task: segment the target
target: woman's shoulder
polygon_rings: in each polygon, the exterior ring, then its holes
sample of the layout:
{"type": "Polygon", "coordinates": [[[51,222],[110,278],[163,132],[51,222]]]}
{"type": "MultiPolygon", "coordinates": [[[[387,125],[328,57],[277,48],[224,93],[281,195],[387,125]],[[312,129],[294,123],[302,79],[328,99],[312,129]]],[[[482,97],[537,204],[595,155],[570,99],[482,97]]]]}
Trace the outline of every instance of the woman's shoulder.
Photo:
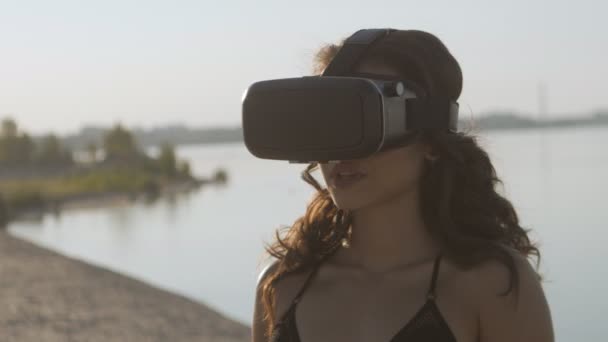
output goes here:
{"type": "MultiPolygon", "coordinates": [[[[274,260],[262,268],[257,278],[256,294],[255,299],[254,315],[252,327],[253,341],[264,341],[268,340],[266,334],[266,322],[267,314],[265,305],[263,303],[263,293],[264,291],[263,284],[265,284],[267,279],[278,271],[280,264],[279,260],[274,260]]],[[[273,299],[275,303],[274,314],[274,318],[275,324],[284,316],[297,292],[304,281],[302,273],[294,273],[285,276],[275,282],[275,289],[273,299]]]]}
{"type": "MultiPolygon", "coordinates": [[[[489,258],[480,262],[465,273],[465,278],[470,288],[480,295],[488,295],[502,293],[508,289],[511,279],[514,283],[516,279],[507,265],[503,262],[494,258],[489,258]]],[[[532,266],[527,257],[520,252],[512,248],[507,247],[506,249],[511,257],[514,267],[519,279],[517,285],[520,289],[523,286],[530,286],[531,284],[539,281],[538,273],[532,266]]]]}
{"type": "Polygon", "coordinates": [[[534,341],[552,341],[552,324],[548,304],[541,283],[540,277],[526,256],[520,252],[513,249],[508,249],[514,263],[517,278],[513,275],[505,263],[495,259],[488,259],[483,261],[466,271],[461,271],[461,289],[466,289],[479,318],[480,330],[486,334],[483,339],[488,340],[493,340],[498,336],[509,336],[505,340],[534,341]],[[513,284],[510,292],[506,293],[512,280],[513,284]]]}
{"type": "MultiPolygon", "coordinates": [[[[275,312],[277,319],[283,316],[287,311],[308,277],[312,271],[312,268],[308,267],[293,273],[286,274],[274,283],[275,289],[275,312]]],[[[258,288],[264,280],[278,271],[280,260],[274,260],[263,268],[258,277],[258,288]]]]}
{"type": "MultiPolygon", "coordinates": [[[[504,293],[509,287],[510,280],[515,281],[509,267],[502,261],[495,258],[489,258],[481,260],[474,265],[465,267],[461,266],[447,258],[441,263],[445,263],[445,267],[451,270],[450,274],[453,281],[461,285],[461,289],[468,289],[469,292],[476,297],[488,296],[494,294],[504,293]]],[[[539,282],[539,277],[537,271],[535,270],[526,256],[513,248],[505,248],[510,255],[519,278],[518,286],[529,286],[531,282],[539,282]]],[[[514,294],[510,291],[509,296],[514,294]]],[[[479,299],[484,301],[484,298],[479,299]]]]}

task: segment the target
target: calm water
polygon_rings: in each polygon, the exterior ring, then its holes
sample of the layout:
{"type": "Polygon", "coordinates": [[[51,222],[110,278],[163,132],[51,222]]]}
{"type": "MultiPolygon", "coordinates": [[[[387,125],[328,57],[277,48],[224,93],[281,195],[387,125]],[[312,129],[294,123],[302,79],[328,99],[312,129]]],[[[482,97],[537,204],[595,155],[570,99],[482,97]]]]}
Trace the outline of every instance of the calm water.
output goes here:
{"type": "MultiPolygon", "coordinates": [[[[303,165],[254,159],[240,144],[214,146],[196,146],[180,148],[178,154],[191,160],[194,172],[201,175],[208,174],[218,167],[227,167],[231,180],[226,187],[207,187],[197,192],[164,199],[152,204],[135,204],[130,206],[65,212],[58,217],[49,214],[39,223],[16,223],[9,228],[13,234],[71,256],[127,274],[155,285],[206,303],[228,316],[247,324],[251,322],[257,275],[262,265],[263,242],[270,241],[276,228],[287,225],[304,212],[305,206],[314,190],[298,177],[303,165]]],[[[608,253],[605,244],[608,238],[608,206],[606,202],[608,187],[608,128],[581,128],[539,131],[495,132],[484,135],[480,141],[488,150],[505,185],[505,192],[515,205],[524,226],[534,230],[532,237],[540,242],[543,261],[540,268],[548,280],[544,285],[552,312],[558,340],[605,341],[603,315],[608,311],[608,268],[605,263],[608,253]]]]}

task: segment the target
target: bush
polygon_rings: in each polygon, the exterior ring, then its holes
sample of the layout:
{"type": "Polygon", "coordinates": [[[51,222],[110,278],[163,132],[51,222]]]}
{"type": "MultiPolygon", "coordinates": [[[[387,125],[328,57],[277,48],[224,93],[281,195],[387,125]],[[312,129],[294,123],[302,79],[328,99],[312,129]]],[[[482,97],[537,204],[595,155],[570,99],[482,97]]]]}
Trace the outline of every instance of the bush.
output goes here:
{"type": "Polygon", "coordinates": [[[178,172],[179,176],[186,178],[192,178],[190,165],[189,162],[185,161],[180,161],[178,165],[178,172]]]}
{"type": "Polygon", "coordinates": [[[177,164],[174,147],[168,143],[162,144],[160,153],[158,159],[158,163],[161,173],[167,177],[172,178],[176,176],[177,172],[177,164]]]}
{"type": "Polygon", "coordinates": [[[43,195],[40,191],[32,190],[22,190],[17,192],[8,193],[5,197],[6,205],[5,203],[6,209],[5,210],[9,213],[13,213],[24,210],[33,209],[39,209],[44,208],[45,202],[43,195]]]}
{"type": "Polygon", "coordinates": [[[223,169],[219,169],[214,173],[213,177],[213,181],[215,182],[222,183],[226,183],[228,179],[227,172],[223,169]]]}
{"type": "Polygon", "coordinates": [[[160,186],[158,182],[152,179],[148,179],[143,183],[142,188],[142,190],[145,194],[146,195],[150,197],[157,197],[160,193],[160,186]]]}

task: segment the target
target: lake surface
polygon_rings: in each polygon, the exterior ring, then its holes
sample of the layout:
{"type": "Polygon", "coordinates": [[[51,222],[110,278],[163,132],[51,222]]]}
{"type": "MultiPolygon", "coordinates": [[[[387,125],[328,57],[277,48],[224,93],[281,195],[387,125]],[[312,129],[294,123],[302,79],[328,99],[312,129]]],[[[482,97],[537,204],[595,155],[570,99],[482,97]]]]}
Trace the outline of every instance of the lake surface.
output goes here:
{"type": "MultiPolygon", "coordinates": [[[[178,155],[190,160],[193,172],[205,176],[219,167],[226,168],[230,177],[228,185],[203,187],[200,191],[163,199],[150,204],[141,203],[125,206],[62,212],[60,216],[46,215],[41,222],[21,222],[12,224],[9,228],[12,234],[73,257],[120,272],[205,303],[229,317],[251,325],[257,275],[264,264],[263,243],[271,241],[275,229],[290,224],[303,213],[314,189],[299,178],[304,165],[256,159],[240,144],[193,146],[178,148],[178,155]]],[[[481,135],[480,142],[489,151],[499,176],[503,179],[507,196],[514,203],[524,227],[533,229],[532,238],[540,242],[542,261],[540,270],[547,279],[544,286],[551,310],[558,341],[605,341],[603,316],[608,310],[608,249],[605,245],[608,241],[608,127],[489,132],[481,135]]],[[[315,177],[321,182],[320,172],[314,172],[315,177]]]]}

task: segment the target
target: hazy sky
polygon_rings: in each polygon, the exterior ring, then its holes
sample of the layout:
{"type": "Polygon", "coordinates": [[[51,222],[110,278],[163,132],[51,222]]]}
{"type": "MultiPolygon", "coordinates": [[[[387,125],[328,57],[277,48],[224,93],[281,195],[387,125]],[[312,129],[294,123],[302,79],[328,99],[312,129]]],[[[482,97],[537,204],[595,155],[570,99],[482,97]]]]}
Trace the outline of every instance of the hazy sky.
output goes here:
{"type": "Polygon", "coordinates": [[[530,115],[538,114],[538,84],[543,81],[547,90],[548,116],[560,116],[572,113],[587,114],[600,108],[608,108],[608,4],[602,0],[423,1],[356,1],[352,0],[262,1],[204,1],[130,1],[0,0],[0,117],[11,115],[26,129],[35,133],[53,131],[62,133],[74,131],[86,124],[107,125],[120,121],[130,126],[150,127],[182,122],[194,127],[236,125],[241,121],[241,97],[247,86],[258,80],[301,76],[310,73],[312,53],[323,43],[335,42],[361,28],[421,29],[437,35],[457,59],[463,69],[464,87],[460,100],[462,116],[478,115],[490,110],[514,110],[530,115]]]}

